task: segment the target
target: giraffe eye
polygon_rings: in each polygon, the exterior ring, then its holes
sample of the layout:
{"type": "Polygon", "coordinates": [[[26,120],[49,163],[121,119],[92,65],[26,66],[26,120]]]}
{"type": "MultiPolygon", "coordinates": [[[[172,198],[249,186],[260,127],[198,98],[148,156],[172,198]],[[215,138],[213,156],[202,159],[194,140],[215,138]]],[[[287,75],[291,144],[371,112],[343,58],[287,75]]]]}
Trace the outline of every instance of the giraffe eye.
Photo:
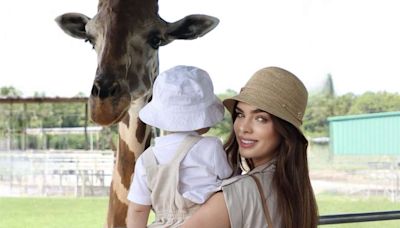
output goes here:
{"type": "Polygon", "coordinates": [[[155,49],[158,49],[162,42],[162,40],[157,36],[152,36],[149,41],[150,46],[155,49]]]}

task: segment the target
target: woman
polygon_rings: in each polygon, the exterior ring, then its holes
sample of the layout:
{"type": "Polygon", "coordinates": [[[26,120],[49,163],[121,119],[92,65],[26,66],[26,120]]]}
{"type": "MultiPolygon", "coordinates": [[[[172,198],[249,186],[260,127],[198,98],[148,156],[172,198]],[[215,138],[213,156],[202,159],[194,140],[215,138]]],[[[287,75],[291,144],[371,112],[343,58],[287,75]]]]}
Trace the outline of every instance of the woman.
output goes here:
{"type": "Polygon", "coordinates": [[[237,175],[223,182],[222,191],[215,194],[185,223],[184,227],[218,227],[259,228],[263,227],[310,228],[317,227],[318,217],[317,206],[310,181],[306,154],[308,143],[300,128],[307,103],[308,93],[302,82],[293,74],[283,69],[275,67],[269,67],[257,71],[242,89],[238,95],[224,101],[224,106],[232,113],[233,130],[225,146],[230,164],[237,175]],[[257,179],[261,183],[259,189],[256,183],[257,179]],[[262,202],[266,202],[265,207],[262,202]]]}

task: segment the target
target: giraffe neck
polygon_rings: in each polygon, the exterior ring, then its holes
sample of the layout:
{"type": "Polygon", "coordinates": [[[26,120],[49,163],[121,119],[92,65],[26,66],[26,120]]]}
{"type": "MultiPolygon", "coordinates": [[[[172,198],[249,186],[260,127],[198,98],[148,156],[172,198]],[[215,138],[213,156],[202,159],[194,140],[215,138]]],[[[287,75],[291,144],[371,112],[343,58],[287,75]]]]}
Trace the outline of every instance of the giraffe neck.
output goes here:
{"type": "Polygon", "coordinates": [[[126,220],[128,202],[127,197],[136,160],[139,156],[149,144],[151,136],[150,127],[139,120],[138,115],[139,110],[146,104],[148,99],[147,97],[143,97],[132,103],[128,113],[119,124],[119,143],[115,158],[115,162],[110,192],[110,196],[107,223],[107,227],[124,227],[126,223],[125,218],[126,220]]]}
{"type": "Polygon", "coordinates": [[[138,116],[140,110],[143,106],[147,104],[148,96],[145,96],[133,102],[131,105],[127,115],[125,117],[119,124],[119,139],[120,143],[125,143],[130,152],[134,152],[135,159],[137,159],[139,155],[143,152],[145,146],[150,132],[150,128],[140,120],[138,116]]]}

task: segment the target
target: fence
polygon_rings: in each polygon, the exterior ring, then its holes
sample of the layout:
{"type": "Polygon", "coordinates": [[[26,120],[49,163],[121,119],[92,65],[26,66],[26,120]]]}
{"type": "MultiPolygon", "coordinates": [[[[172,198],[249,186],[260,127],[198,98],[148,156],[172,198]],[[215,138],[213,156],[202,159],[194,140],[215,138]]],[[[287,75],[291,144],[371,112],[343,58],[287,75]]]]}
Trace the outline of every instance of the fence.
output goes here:
{"type": "Polygon", "coordinates": [[[346,155],[339,155],[335,156],[331,154],[327,146],[316,145],[311,143],[308,160],[310,167],[310,175],[315,193],[330,193],[351,196],[362,196],[367,198],[373,196],[383,196],[394,202],[400,202],[400,157],[396,156],[383,156],[379,155],[375,156],[369,155],[360,156],[346,155]]]}
{"type": "Polygon", "coordinates": [[[89,196],[108,195],[109,188],[112,174],[114,157],[112,151],[75,151],[22,151],[0,152],[0,195],[19,196],[29,195],[30,196],[49,196],[53,195],[62,196],[89,196]]]}
{"type": "MultiPolygon", "coordinates": [[[[55,195],[60,196],[105,196],[109,194],[109,185],[111,182],[112,171],[114,162],[114,156],[112,151],[75,151],[14,151],[0,152],[0,196],[50,196],[55,195]]],[[[319,223],[320,225],[387,220],[400,219],[400,211],[384,211],[380,212],[360,213],[345,214],[325,215],[320,216],[319,223]]]]}

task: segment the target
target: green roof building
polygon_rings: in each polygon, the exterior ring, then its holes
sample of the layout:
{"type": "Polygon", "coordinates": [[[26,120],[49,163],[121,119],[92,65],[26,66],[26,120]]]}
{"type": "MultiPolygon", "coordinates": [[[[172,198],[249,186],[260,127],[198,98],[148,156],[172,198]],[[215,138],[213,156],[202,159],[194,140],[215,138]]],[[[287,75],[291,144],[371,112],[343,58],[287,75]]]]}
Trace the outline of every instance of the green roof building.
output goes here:
{"type": "Polygon", "coordinates": [[[342,155],[400,155],[400,112],[385,112],[383,113],[378,113],[357,115],[332,117],[328,118],[330,135],[330,149],[333,154],[342,155]]]}

